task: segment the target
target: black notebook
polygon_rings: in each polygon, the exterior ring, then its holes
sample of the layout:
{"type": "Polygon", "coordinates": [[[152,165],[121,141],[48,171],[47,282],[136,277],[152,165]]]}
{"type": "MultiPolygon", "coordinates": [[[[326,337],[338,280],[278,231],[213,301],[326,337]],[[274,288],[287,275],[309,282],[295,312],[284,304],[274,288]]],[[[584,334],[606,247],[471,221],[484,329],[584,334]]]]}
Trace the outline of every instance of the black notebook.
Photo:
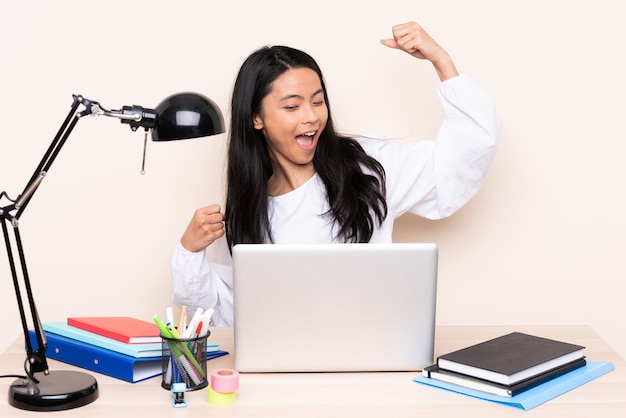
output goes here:
{"type": "Polygon", "coordinates": [[[530,335],[519,332],[515,332],[437,357],[437,364],[439,368],[506,385],[512,385],[568,363],[584,358],[583,346],[530,335]]]}
{"type": "Polygon", "coordinates": [[[496,383],[473,377],[447,370],[441,369],[436,365],[429,366],[423,369],[422,376],[447,382],[488,393],[500,396],[511,397],[558,377],[573,370],[577,369],[586,365],[586,359],[579,359],[512,385],[507,385],[496,383]]]}

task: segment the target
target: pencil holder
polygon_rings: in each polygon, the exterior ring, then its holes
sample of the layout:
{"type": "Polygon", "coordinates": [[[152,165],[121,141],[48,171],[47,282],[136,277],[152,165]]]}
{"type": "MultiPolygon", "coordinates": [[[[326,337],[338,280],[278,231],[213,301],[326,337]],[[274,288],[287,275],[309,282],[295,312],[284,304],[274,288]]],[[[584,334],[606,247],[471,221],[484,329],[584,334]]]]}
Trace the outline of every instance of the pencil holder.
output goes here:
{"type": "Polygon", "coordinates": [[[208,385],[207,367],[206,366],[207,360],[206,347],[210,331],[204,335],[193,338],[169,338],[161,335],[162,341],[162,387],[168,390],[170,390],[173,383],[178,383],[182,382],[186,384],[186,390],[191,391],[203,388],[208,385]]]}

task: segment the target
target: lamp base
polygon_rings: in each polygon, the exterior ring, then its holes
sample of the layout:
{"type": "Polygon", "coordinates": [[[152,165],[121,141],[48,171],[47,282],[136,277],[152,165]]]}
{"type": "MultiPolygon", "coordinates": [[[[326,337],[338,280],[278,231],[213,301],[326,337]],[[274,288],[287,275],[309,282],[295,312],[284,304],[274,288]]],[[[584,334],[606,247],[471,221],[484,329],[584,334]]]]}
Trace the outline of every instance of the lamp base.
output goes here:
{"type": "Polygon", "coordinates": [[[72,409],[86,405],[96,400],[99,395],[97,380],[89,374],[75,371],[52,371],[47,375],[36,372],[35,377],[40,381],[36,383],[29,379],[19,379],[13,382],[9,390],[9,404],[17,408],[34,411],[54,411],[72,409]]]}

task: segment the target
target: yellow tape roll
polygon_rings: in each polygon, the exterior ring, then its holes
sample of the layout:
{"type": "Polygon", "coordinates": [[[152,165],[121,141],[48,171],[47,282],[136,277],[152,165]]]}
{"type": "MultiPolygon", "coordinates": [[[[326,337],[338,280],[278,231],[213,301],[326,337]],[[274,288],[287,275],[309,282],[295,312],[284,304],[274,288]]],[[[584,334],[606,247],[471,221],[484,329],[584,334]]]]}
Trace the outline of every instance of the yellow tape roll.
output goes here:
{"type": "Polygon", "coordinates": [[[228,405],[234,403],[235,399],[235,392],[230,392],[226,393],[216,392],[209,384],[208,389],[208,403],[215,405],[228,405]]]}

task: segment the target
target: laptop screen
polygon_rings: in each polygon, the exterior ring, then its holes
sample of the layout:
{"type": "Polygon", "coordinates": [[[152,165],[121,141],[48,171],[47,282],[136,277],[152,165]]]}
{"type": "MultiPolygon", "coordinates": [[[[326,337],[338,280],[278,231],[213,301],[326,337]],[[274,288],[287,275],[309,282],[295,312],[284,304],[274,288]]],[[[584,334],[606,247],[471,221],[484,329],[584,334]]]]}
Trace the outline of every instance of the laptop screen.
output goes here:
{"type": "Polygon", "coordinates": [[[435,244],[413,244],[248,244],[234,246],[233,253],[234,298],[235,366],[241,372],[380,371],[419,370],[433,363],[438,250],[435,244]]]}

